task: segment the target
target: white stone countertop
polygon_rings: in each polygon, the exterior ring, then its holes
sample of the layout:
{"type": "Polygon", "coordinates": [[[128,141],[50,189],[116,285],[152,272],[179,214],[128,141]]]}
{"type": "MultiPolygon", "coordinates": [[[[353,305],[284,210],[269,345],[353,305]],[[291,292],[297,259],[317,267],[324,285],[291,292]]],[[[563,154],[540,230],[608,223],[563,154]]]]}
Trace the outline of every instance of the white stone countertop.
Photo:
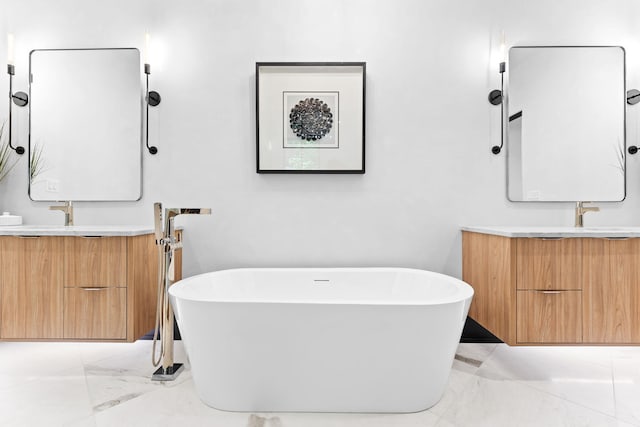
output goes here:
{"type": "Polygon", "coordinates": [[[588,237],[595,238],[619,238],[617,239],[640,237],[640,226],[583,227],[585,228],[571,227],[549,226],[464,226],[460,228],[465,231],[509,237],[518,238],[582,238],[588,237]]]}
{"type": "Polygon", "coordinates": [[[17,225],[13,226],[0,226],[0,236],[136,236],[154,233],[153,227],[149,226],[109,225],[97,226],[99,225],[75,226],[45,225],[17,225]]]}

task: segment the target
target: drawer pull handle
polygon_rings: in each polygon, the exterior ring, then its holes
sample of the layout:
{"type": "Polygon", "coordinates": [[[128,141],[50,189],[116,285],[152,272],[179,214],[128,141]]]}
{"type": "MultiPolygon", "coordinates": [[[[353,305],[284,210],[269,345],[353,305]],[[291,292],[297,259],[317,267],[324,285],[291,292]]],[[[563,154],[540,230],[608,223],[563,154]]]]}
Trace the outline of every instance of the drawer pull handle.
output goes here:
{"type": "Polygon", "coordinates": [[[99,291],[108,289],[110,288],[104,287],[82,287],[81,289],[85,290],[86,291],[99,291]]]}
{"type": "Polygon", "coordinates": [[[15,237],[17,237],[23,239],[36,239],[42,237],[38,235],[19,235],[15,237]]]}
{"type": "Polygon", "coordinates": [[[538,292],[545,294],[558,294],[562,292],[563,291],[535,291],[538,292]]]}

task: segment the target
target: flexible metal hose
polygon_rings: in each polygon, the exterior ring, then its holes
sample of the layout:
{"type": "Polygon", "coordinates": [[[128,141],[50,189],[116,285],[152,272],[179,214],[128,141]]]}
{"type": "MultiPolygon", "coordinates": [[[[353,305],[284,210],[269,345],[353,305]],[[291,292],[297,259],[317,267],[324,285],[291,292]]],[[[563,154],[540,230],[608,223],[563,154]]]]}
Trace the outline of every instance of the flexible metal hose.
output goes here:
{"type": "Polygon", "coordinates": [[[155,368],[161,363],[165,353],[165,345],[164,340],[161,340],[160,345],[160,353],[158,358],[156,361],[156,350],[157,342],[160,337],[160,329],[161,317],[164,318],[165,314],[164,312],[165,308],[166,290],[165,285],[166,276],[165,278],[165,245],[163,243],[158,245],[158,285],[157,300],[155,325],[153,339],[152,356],[152,363],[155,368]]]}

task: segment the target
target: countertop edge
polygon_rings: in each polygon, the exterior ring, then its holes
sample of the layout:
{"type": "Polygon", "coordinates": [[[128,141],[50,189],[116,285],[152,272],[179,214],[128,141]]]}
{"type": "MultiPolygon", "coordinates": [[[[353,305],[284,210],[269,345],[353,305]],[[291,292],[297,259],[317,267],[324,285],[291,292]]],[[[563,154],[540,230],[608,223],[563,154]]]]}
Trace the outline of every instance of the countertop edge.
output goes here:
{"type": "Polygon", "coordinates": [[[583,228],[563,227],[542,227],[490,226],[462,226],[461,231],[472,232],[514,238],[604,238],[615,239],[636,238],[640,237],[640,227],[625,226],[615,227],[587,227],[583,228]]]}
{"type": "MultiPolygon", "coordinates": [[[[0,226],[0,236],[65,236],[88,237],[115,237],[119,236],[126,237],[132,237],[151,234],[154,234],[154,228],[149,226],[72,226],[68,227],[60,226],[33,226],[17,225],[15,226],[0,226]]],[[[175,229],[181,230],[182,226],[175,229]]]]}

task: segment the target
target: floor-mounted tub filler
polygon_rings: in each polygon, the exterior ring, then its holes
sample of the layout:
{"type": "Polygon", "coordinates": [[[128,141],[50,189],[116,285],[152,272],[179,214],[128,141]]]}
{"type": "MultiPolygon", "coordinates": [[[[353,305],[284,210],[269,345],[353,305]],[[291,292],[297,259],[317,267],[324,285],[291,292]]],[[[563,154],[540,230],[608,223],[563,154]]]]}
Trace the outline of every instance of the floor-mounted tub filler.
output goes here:
{"type": "Polygon", "coordinates": [[[175,251],[182,247],[182,242],[177,237],[174,219],[180,215],[211,215],[211,208],[168,208],[163,211],[161,202],[155,202],[154,207],[155,238],[158,249],[158,273],[156,315],[156,319],[153,338],[152,362],[154,366],[159,368],[153,373],[151,379],[159,381],[171,381],[176,379],[183,367],[183,363],[174,363],[173,354],[174,339],[173,335],[174,315],[172,308],[169,302],[168,290],[176,280],[174,264],[175,260],[175,251]],[[157,357],[156,345],[159,344],[160,350],[157,357]]]}
{"type": "Polygon", "coordinates": [[[388,268],[292,269],[236,269],[203,274],[182,280],[168,289],[190,364],[195,385],[201,399],[208,405],[221,410],[256,412],[341,412],[404,413],[424,410],[436,404],[444,393],[455,353],[473,294],[472,288],[462,281],[442,274],[412,269],[388,268]]]}

